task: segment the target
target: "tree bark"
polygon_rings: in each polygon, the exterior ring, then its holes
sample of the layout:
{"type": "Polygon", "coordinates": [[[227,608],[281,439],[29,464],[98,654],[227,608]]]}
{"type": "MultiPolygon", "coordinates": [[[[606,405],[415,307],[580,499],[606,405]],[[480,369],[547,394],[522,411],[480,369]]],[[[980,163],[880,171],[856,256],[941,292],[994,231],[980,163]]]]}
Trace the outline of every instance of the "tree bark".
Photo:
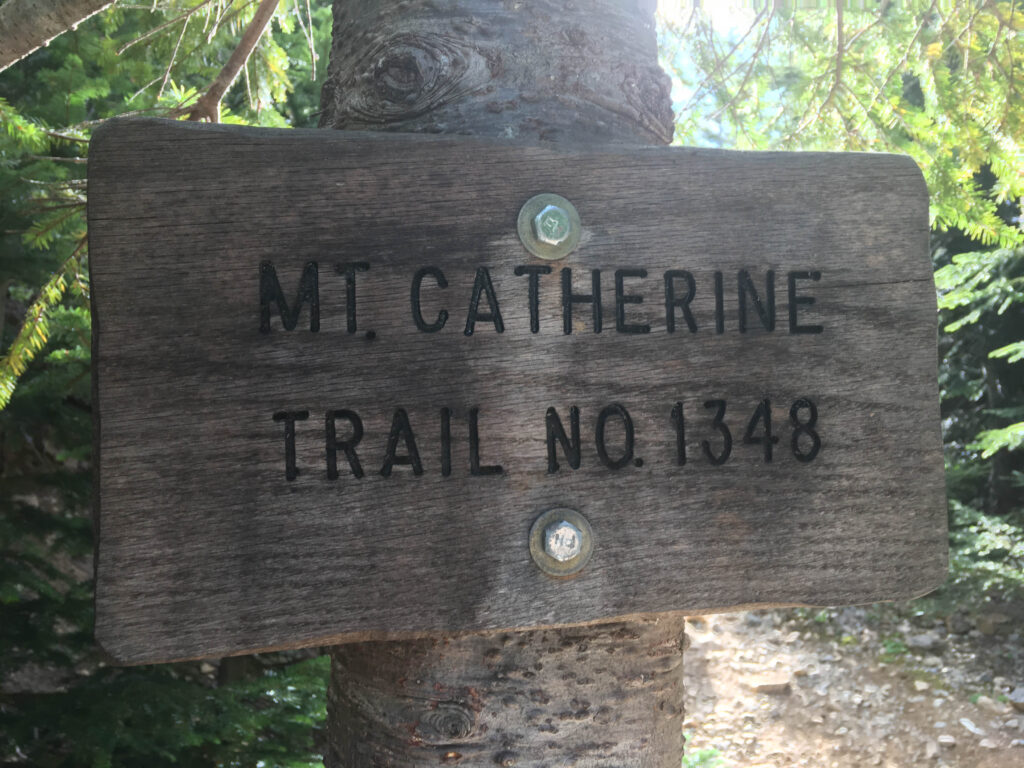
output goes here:
{"type": "MultiPolygon", "coordinates": [[[[683,691],[682,687],[683,617],[671,614],[634,622],[486,635],[448,636],[415,641],[350,644],[331,648],[332,670],[328,708],[327,768],[404,768],[443,764],[466,766],[544,766],[677,768],[682,756],[683,691]]],[[[668,144],[673,134],[669,79],[658,66],[652,0],[532,0],[508,1],[466,0],[450,4],[426,0],[335,0],[331,61],[322,96],[322,128],[448,133],[564,143],[628,142],[634,144],[668,144]]]]}
{"type": "Polygon", "coordinates": [[[414,641],[353,644],[333,647],[328,719],[329,752],[324,761],[331,768],[457,764],[461,766],[592,766],[597,767],[652,766],[678,768],[682,755],[682,682],[683,630],[681,617],[661,617],[648,621],[488,635],[471,635],[414,641]]]}
{"type": "Polygon", "coordinates": [[[518,2],[471,0],[449,5],[425,0],[335,0],[331,59],[321,101],[323,128],[445,133],[582,143],[618,141],[636,144],[667,144],[674,134],[669,78],[659,67],[653,14],[655,0],[522,0],[518,2]]]}
{"type": "Polygon", "coordinates": [[[46,44],[59,35],[113,4],[113,0],[7,0],[0,5],[0,72],[46,44]]]}

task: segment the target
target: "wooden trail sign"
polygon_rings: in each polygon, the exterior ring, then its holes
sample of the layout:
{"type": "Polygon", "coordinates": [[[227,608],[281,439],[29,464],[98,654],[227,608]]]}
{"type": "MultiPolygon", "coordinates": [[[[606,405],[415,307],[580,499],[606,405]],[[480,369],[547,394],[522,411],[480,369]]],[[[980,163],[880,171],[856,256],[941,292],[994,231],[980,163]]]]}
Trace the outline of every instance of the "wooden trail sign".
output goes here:
{"type": "Polygon", "coordinates": [[[139,120],[110,123],[96,132],[90,151],[89,186],[98,493],[97,636],[120,662],[142,663],[429,633],[571,624],[664,611],[700,612],[766,604],[841,604],[910,597],[935,588],[946,572],[946,528],[937,385],[935,296],[928,253],[927,197],[920,172],[908,158],[884,155],[734,152],[672,148],[553,149],[463,138],[257,129],[139,120]],[[592,559],[574,579],[555,579],[538,569],[528,549],[531,524],[558,506],[580,513],[592,527],[592,559]],[[580,213],[581,243],[569,256],[551,262],[529,254],[516,232],[523,202],[544,191],[567,197],[580,213]]]}

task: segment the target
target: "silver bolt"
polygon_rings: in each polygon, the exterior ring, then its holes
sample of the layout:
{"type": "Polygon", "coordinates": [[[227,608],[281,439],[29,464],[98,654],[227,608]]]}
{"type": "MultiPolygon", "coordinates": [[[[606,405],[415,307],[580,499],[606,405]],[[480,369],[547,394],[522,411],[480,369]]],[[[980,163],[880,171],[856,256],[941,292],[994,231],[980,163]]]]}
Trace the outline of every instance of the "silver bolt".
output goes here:
{"type": "Polygon", "coordinates": [[[582,229],[579,214],[573,204],[562,196],[552,193],[540,193],[528,199],[521,207],[516,222],[516,228],[519,238],[526,250],[536,257],[548,260],[562,259],[578,247],[582,236],[582,229]]]}
{"type": "Polygon", "coordinates": [[[581,513],[568,507],[556,507],[547,510],[534,520],[529,533],[529,550],[536,565],[547,575],[557,578],[573,578],[586,567],[594,552],[595,538],[591,525],[581,513]]]}
{"type": "Polygon", "coordinates": [[[538,241],[551,245],[559,245],[568,238],[571,230],[571,224],[568,212],[556,205],[547,205],[534,217],[533,224],[534,233],[538,241]]]}
{"type": "Polygon", "coordinates": [[[566,562],[578,556],[582,550],[582,533],[573,523],[562,520],[549,526],[545,529],[544,542],[544,548],[546,553],[559,562],[566,562]]]}

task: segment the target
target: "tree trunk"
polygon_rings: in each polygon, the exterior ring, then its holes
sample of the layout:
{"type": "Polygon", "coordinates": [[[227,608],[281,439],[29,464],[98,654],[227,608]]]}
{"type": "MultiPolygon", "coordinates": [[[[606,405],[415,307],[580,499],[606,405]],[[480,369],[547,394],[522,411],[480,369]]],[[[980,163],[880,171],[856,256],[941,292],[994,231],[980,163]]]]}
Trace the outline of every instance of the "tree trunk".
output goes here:
{"type": "MultiPolygon", "coordinates": [[[[683,691],[682,686],[683,617],[672,614],[635,622],[485,635],[448,636],[416,641],[349,644],[333,648],[328,710],[327,768],[406,768],[443,764],[466,766],[557,766],[677,768],[682,756],[683,691]]],[[[546,0],[437,2],[433,0],[335,0],[332,55],[322,98],[322,128],[448,133],[564,143],[628,142],[634,144],[669,143],[673,132],[669,79],[658,66],[652,0],[546,0]]]]}
{"type": "Polygon", "coordinates": [[[472,766],[652,766],[678,768],[682,754],[682,683],[683,631],[681,618],[664,617],[650,621],[488,635],[470,635],[406,642],[360,643],[332,648],[332,673],[329,694],[327,767],[332,768],[453,764],[472,766]]]}
{"type": "Polygon", "coordinates": [[[447,133],[578,143],[620,141],[635,144],[668,144],[674,132],[669,78],[658,66],[654,18],[655,0],[505,0],[466,0],[452,4],[423,0],[335,0],[331,60],[321,102],[321,128],[447,133]]]}
{"type": "Polygon", "coordinates": [[[64,32],[75,27],[96,13],[112,5],[113,0],[7,0],[0,5],[0,72],[49,42],[64,32]]]}

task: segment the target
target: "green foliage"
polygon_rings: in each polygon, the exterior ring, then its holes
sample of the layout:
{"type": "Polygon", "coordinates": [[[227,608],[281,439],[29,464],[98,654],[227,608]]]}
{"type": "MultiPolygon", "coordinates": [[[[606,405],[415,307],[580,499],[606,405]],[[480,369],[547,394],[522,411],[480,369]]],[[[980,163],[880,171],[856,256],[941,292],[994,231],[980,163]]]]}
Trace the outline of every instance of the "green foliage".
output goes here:
{"type": "MultiPolygon", "coordinates": [[[[224,674],[231,664],[185,664],[114,670],[92,639],[91,407],[88,254],[84,211],[88,139],[93,128],[105,119],[122,114],[166,115],[186,108],[208,87],[229,56],[256,5],[242,0],[162,0],[142,6],[119,5],[93,18],[0,75],[0,763],[39,766],[303,766],[320,764],[314,736],[324,717],[327,660],[280,654],[257,657],[241,676],[224,674]]],[[[324,57],[329,44],[330,9],[283,2],[272,25],[222,106],[222,120],[265,125],[311,124],[320,86],[312,77],[311,48],[324,57]]]]}
{"type": "Polygon", "coordinates": [[[708,748],[699,750],[684,756],[682,763],[682,768],[725,768],[726,762],[721,758],[718,750],[708,748]]]}
{"type": "MultiPolygon", "coordinates": [[[[703,748],[692,752],[687,750],[682,761],[682,768],[726,768],[726,763],[722,758],[719,750],[712,748],[703,748]]],[[[687,745],[692,737],[692,733],[687,733],[684,737],[687,745]]]]}
{"type": "Polygon", "coordinates": [[[794,10],[791,3],[763,3],[760,12],[732,28],[716,27],[711,18],[697,11],[685,22],[668,23],[662,39],[681,94],[677,141],[724,143],[739,149],[836,149],[897,152],[911,155],[922,168],[932,194],[932,214],[937,230],[956,228],[981,244],[1012,248],[1024,242],[1019,224],[1003,220],[998,206],[1024,196],[1020,138],[1024,133],[1024,101],[1017,90],[1024,71],[1018,32],[1024,28],[1024,13],[1018,13],[1014,2],[942,4],[925,0],[881,3],[878,10],[837,13],[835,3],[826,10],[794,10]],[[976,177],[984,168],[995,176],[990,190],[979,184],[976,177]]]}
{"type": "Polygon", "coordinates": [[[909,649],[900,635],[893,635],[882,640],[882,652],[880,655],[880,660],[887,663],[891,663],[900,659],[908,653],[909,649]]]}
{"type": "MultiPolygon", "coordinates": [[[[145,114],[174,116],[184,113],[216,77],[256,8],[244,0],[165,0],[146,6],[119,6],[86,22],[0,76],[0,189],[4,190],[4,204],[0,212],[0,275],[34,289],[35,299],[22,318],[23,326],[11,343],[0,337],[0,411],[5,407],[28,364],[47,346],[49,313],[64,300],[78,306],[88,306],[87,245],[84,214],[86,153],[90,130],[101,121],[117,115],[145,114]]],[[[280,5],[269,35],[264,35],[222,107],[222,121],[280,127],[311,124],[318,100],[319,83],[315,81],[316,63],[329,50],[329,7],[311,7],[293,0],[280,5]]]]}
{"type": "MultiPolygon", "coordinates": [[[[1020,305],[1024,297],[1024,246],[980,252],[958,253],[936,272],[936,283],[940,293],[939,303],[946,333],[963,333],[983,336],[989,361],[983,362],[973,376],[974,388],[965,390],[962,385],[951,395],[963,397],[970,402],[980,402],[986,394],[986,379],[994,378],[1003,367],[991,361],[1000,360],[1015,364],[1024,357],[1024,342],[1016,340],[1005,343],[1006,335],[991,333],[994,326],[1019,329],[1020,305]]],[[[1002,450],[1014,450],[1024,442],[1024,409],[1010,398],[1002,398],[997,402],[988,402],[983,414],[1005,424],[996,428],[981,428],[974,439],[966,445],[966,450],[980,452],[982,459],[987,459],[1002,450]]]]}
{"type": "MultiPolygon", "coordinates": [[[[0,188],[5,190],[9,205],[0,208],[0,226],[4,230],[16,229],[20,241],[17,246],[0,249],[0,267],[5,293],[18,284],[29,286],[43,278],[36,297],[25,313],[22,327],[0,357],[0,410],[8,404],[17,381],[31,360],[46,347],[50,334],[49,315],[61,302],[70,289],[81,307],[88,301],[88,281],[84,253],[85,234],[83,174],[76,172],[81,137],[72,133],[60,134],[21,114],[0,96],[0,118],[5,130],[0,133],[0,188]],[[46,262],[53,271],[43,279],[46,262]]],[[[0,330],[6,326],[0,317],[0,330]]]]}
{"type": "Polygon", "coordinates": [[[1024,510],[1018,509],[1006,515],[990,515],[951,499],[951,538],[953,545],[950,589],[963,596],[984,596],[1001,600],[1024,599],[1024,510]]]}
{"type": "MultiPolygon", "coordinates": [[[[7,352],[0,360],[0,408],[5,407],[13,394],[16,382],[25,371],[29,362],[45,348],[49,339],[51,318],[58,309],[70,282],[78,298],[88,300],[88,281],[82,256],[83,248],[78,246],[42,287],[37,297],[27,310],[24,323],[19,332],[8,348],[7,352]]],[[[66,355],[80,352],[83,348],[81,344],[72,349],[56,349],[53,353],[66,355]]]]}
{"type": "Polygon", "coordinates": [[[100,668],[63,693],[14,699],[13,717],[5,706],[0,712],[0,754],[23,754],[35,766],[79,765],[106,768],[117,765],[178,766],[312,766],[322,764],[313,744],[314,728],[326,717],[325,690],[329,660],[325,657],[294,664],[282,670],[272,668],[255,679],[219,686],[192,665],[170,665],[122,669],[100,668]],[[54,717],[54,696],[60,696],[60,717],[54,717]]]}

